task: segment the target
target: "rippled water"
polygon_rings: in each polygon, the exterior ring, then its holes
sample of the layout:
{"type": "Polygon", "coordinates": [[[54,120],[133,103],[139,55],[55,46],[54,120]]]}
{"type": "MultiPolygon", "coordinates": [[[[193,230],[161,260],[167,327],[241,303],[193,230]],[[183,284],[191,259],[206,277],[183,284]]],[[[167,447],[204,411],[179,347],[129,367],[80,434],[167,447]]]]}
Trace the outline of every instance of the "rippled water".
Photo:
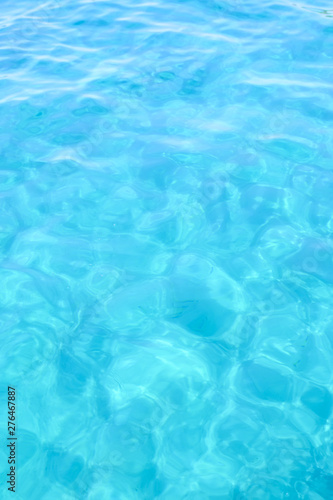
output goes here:
{"type": "Polygon", "coordinates": [[[328,2],[185,0],[89,1],[65,0],[1,2],[0,40],[1,204],[1,436],[1,499],[11,495],[5,485],[8,468],[5,442],[7,384],[17,389],[18,463],[16,499],[29,500],[249,500],[292,499],[327,500],[333,497],[332,394],[333,315],[332,214],[333,176],[333,11],[328,2]]]}

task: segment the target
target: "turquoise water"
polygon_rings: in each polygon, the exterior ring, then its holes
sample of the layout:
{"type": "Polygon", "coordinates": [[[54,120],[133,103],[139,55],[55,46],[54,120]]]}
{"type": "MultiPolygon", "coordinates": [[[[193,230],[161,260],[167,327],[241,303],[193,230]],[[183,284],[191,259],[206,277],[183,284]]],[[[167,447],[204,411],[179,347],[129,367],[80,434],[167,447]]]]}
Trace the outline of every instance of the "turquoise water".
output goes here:
{"type": "Polygon", "coordinates": [[[185,0],[90,1],[86,0],[2,1],[0,22],[1,220],[1,301],[0,498],[14,497],[7,489],[7,385],[16,388],[17,457],[16,500],[194,500],[333,499],[332,380],[333,350],[333,273],[332,256],[333,204],[333,11],[328,1],[185,0]]]}

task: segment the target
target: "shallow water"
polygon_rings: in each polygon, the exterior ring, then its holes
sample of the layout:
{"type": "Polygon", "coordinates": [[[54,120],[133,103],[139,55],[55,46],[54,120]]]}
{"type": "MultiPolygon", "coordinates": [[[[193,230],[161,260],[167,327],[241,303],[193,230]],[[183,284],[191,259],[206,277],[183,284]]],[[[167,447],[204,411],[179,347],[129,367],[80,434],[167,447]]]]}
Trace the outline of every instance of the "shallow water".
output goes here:
{"type": "Polygon", "coordinates": [[[333,10],[327,2],[185,0],[181,1],[23,1],[2,1],[0,22],[1,222],[1,436],[1,498],[11,497],[4,483],[8,471],[6,441],[7,384],[17,390],[17,500],[193,500],[330,499],[333,495],[332,405],[333,301],[332,229],[333,147],[333,10]]]}

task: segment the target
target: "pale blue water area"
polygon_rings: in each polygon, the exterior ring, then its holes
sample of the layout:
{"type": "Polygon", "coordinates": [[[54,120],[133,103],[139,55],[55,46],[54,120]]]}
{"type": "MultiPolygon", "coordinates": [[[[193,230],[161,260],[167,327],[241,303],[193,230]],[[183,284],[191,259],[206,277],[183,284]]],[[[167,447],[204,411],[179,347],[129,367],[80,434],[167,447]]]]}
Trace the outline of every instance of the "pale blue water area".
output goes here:
{"type": "Polygon", "coordinates": [[[333,498],[332,368],[333,364],[333,211],[333,9],[328,1],[292,0],[158,0],[90,1],[86,0],[2,1],[0,19],[0,106],[1,348],[0,497],[21,500],[327,500],[333,498]],[[16,388],[17,448],[16,494],[7,491],[7,385],[16,388]]]}

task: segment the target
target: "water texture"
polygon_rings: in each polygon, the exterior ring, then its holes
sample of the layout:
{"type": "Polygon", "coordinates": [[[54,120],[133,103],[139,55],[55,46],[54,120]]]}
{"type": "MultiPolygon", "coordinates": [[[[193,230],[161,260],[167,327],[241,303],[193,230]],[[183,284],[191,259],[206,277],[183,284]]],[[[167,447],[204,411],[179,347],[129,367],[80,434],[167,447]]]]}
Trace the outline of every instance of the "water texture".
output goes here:
{"type": "Polygon", "coordinates": [[[0,27],[0,139],[1,366],[0,498],[13,498],[7,490],[6,401],[7,384],[17,390],[17,500],[327,500],[333,497],[332,365],[333,355],[333,202],[333,10],[328,1],[250,0],[110,0],[1,1],[0,27]]]}

